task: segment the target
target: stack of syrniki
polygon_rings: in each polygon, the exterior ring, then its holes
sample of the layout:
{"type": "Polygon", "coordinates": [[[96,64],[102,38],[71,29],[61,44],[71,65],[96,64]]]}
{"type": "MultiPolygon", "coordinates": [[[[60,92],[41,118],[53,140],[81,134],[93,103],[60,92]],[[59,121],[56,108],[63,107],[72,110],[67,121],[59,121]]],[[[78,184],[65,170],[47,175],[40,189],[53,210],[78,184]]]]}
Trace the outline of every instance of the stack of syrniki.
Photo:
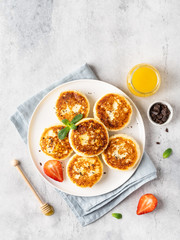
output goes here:
{"type": "Polygon", "coordinates": [[[121,170],[128,170],[134,167],[138,162],[140,158],[140,151],[139,146],[135,140],[131,137],[123,134],[117,134],[109,138],[108,131],[117,131],[122,129],[127,126],[131,119],[132,113],[132,108],[129,102],[125,97],[115,93],[109,93],[102,97],[95,103],[93,111],[94,113],[94,118],[87,118],[90,108],[89,101],[85,95],[76,91],[70,90],[61,93],[56,103],[56,114],[59,120],[67,119],[70,121],[77,115],[81,113],[83,115],[83,119],[76,124],[77,128],[75,129],[71,129],[68,135],[65,139],[61,140],[58,137],[58,131],[65,127],[63,124],[45,129],[41,137],[40,144],[42,151],[56,159],[62,160],[70,156],[73,151],[73,149],[76,154],[72,156],[67,165],[67,175],[73,183],[80,187],[91,187],[101,179],[103,172],[103,165],[98,155],[102,154],[103,161],[111,168],[121,170]]]}

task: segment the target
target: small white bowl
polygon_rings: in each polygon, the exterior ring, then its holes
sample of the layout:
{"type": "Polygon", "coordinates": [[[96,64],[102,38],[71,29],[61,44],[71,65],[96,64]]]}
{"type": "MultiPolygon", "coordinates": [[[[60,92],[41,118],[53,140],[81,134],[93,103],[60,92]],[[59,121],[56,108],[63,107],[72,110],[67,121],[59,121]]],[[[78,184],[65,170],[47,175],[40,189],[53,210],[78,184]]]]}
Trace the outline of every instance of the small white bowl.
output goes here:
{"type": "Polygon", "coordinates": [[[163,126],[167,124],[172,120],[173,114],[173,109],[171,105],[167,102],[165,101],[160,100],[158,101],[153,102],[148,108],[147,113],[147,114],[149,121],[154,125],[159,126],[163,126]],[[150,108],[156,103],[160,103],[165,104],[168,108],[170,112],[169,118],[168,118],[166,122],[162,124],[155,123],[151,118],[150,113],[150,108]]]}

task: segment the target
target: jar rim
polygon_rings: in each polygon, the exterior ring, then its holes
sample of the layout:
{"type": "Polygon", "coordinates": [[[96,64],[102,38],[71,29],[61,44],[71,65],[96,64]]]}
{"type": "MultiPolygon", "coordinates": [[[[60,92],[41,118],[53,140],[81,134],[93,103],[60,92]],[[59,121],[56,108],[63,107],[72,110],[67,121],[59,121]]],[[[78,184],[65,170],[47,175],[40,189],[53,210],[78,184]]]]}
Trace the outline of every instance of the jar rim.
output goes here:
{"type": "Polygon", "coordinates": [[[130,73],[130,77],[129,81],[131,85],[134,90],[135,91],[140,94],[143,95],[148,95],[152,94],[156,91],[157,91],[160,85],[160,80],[161,82],[159,71],[153,66],[149,64],[142,63],[142,64],[135,65],[131,70],[130,72],[132,71],[131,75],[130,73]],[[142,92],[136,89],[134,85],[133,86],[133,82],[132,79],[135,72],[140,68],[143,68],[141,67],[146,67],[152,69],[155,73],[157,77],[157,82],[155,87],[152,91],[148,92],[142,92]],[[132,70],[133,68],[133,72],[132,70]]]}

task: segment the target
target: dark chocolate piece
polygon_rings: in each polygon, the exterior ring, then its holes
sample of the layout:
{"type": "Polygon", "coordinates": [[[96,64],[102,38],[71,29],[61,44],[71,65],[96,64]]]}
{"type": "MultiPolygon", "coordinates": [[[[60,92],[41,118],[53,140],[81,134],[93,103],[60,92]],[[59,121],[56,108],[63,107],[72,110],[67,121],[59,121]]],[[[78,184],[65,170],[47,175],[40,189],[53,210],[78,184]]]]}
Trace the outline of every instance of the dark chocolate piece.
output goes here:
{"type": "Polygon", "coordinates": [[[171,113],[167,106],[168,105],[166,105],[162,103],[158,102],[154,104],[153,105],[150,109],[150,116],[152,120],[156,123],[161,124],[165,123],[168,119],[171,113]]]}
{"type": "Polygon", "coordinates": [[[158,115],[158,112],[154,111],[152,111],[153,116],[154,115],[158,115]]]}

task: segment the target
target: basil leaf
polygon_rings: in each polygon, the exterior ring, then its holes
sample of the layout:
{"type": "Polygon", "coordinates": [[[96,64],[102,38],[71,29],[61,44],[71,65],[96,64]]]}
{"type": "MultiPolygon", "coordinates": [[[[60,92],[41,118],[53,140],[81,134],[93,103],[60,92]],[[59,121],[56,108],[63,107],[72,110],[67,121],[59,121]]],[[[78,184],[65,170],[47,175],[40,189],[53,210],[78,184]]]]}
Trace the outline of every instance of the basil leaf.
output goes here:
{"type": "Polygon", "coordinates": [[[68,121],[70,120],[64,119],[63,118],[62,123],[68,126],[70,122],[68,121]]]}
{"type": "Polygon", "coordinates": [[[62,129],[58,132],[58,138],[61,140],[63,140],[67,135],[70,129],[69,127],[66,127],[62,129]]]}
{"type": "Polygon", "coordinates": [[[118,219],[121,219],[122,218],[122,214],[118,213],[112,213],[112,216],[118,219]]]}
{"type": "Polygon", "coordinates": [[[172,150],[173,149],[169,148],[168,149],[164,151],[163,156],[163,158],[167,158],[172,154],[172,150]]]}
{"type": "Polygon", "coordinates": [[[76,123],[82,119],[83,115],[84,114],[80,114],[76,115],[72,120],[71,123],[75,124],[76,123]]]}
{"type": "Polygon", "coordinates": [[[74,130],[78,128],[77,127],[75,124],[71,123],[70,124],[70,128],[74,130]]]}

